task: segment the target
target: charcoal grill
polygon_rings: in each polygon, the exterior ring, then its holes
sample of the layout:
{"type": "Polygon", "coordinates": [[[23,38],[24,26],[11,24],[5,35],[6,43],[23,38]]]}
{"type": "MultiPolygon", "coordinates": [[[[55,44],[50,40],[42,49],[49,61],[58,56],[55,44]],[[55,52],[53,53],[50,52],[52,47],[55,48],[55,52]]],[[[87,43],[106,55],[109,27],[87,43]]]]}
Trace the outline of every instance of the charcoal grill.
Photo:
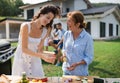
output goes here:
{"type": "Polygon", "coordinates": [[[4,40],[0,40],[0,76],[2,74],[11,75],[11,67],[12,69],[11,59],[13,56],[14,52],[16,48],[17,47],[11,47],[11,43],[8,41],[4,40]]]}

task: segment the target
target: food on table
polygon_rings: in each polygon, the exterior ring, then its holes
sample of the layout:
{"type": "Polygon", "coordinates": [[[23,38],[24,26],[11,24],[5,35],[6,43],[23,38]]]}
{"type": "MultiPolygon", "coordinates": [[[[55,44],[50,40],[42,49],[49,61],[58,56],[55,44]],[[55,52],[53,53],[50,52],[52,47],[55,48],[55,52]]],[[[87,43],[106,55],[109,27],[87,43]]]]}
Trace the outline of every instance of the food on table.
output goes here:
{"type": "Polygon", "coordinates": [[[47,82],[49,80],[46,78],[41,78],[42,82],[47,82]]]}
{"type": "Polygon", "coordinates": [[[27,78],[32,81],[29,82],[32,83],[38,83],[47,82],[48,80],[48,78],[27,78]]]}
{"type": "Polygon", "coordinates": [[[67,83],[72,82],[72,78],[68,78],[64,80],[64,83],[67,83]]]}
{"type": "Polygon", "coordinates": [[[81,81],[81,79],[79,78],[74,79],[77,81],[81,81]]]}
{"type": "Polygon", "coordinates": [[[46,78],[42,78],[36,79],[38,78],[32,78],[32,81],[31,78],[27,78],[26,75],[26,73],[24,71],[22,74],[22,78],[20,82],[21,83],[38,83],[47,82],[49,80],[46,78]],[[30,82],[30,80],[31,80],[31,81],[30,82]]]}
{"type": "Polygon", "coordinates": [[[29,82],[31,83],[42,83],[42,80],[34,79],[31,81],[29,82]]]}
{"type": "Polygon", "coordinates": [[[88,83],[88,78],[83,78],[82,81],[82,83],[88,83]]]}

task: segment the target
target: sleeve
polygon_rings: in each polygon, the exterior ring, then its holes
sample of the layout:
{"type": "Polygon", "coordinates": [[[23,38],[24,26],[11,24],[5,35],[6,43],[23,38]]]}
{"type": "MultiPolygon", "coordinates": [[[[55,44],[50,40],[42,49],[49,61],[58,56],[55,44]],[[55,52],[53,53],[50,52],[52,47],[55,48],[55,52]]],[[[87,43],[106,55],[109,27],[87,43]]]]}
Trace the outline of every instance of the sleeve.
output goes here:
{"type": "Polygon", "coordinates": [[[87,64],[88,65],[92,62],[94,53],[94,48],[93,39],[91,38],[89,38],[87,42],[85,52],[85,56],[84,60],[87,64]]]}

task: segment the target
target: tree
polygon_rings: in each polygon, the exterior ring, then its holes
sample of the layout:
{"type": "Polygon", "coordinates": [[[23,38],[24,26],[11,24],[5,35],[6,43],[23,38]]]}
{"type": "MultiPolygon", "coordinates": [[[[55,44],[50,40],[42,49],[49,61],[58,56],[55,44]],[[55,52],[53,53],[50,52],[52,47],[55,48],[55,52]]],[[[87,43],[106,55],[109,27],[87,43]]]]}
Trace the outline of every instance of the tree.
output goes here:
{"type": "Polygon", "coordinates": [[[19,9],[20,6],[24,5],[22,1],[23,0],[0,0],[0,16],[16,16],[21,13],[22,10],[19,9]]]}
{"type": "Polygon", "coordinates": [[[22,1],[23,0],[15,0],[15,11],[16,9],[15,15],[16,15],[20,14],[22,10],[20,9],[19,8],[19,7],[24,5],[22,1]]]}

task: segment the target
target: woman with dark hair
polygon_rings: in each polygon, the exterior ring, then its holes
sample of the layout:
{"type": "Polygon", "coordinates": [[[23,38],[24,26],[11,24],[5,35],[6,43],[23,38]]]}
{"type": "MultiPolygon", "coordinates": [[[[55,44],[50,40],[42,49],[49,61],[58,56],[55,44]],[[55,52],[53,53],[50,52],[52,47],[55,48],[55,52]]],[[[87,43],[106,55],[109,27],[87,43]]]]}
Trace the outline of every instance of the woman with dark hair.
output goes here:
{"type": "Polygon", "coordinates": [[[12,71],[12,75],[17,75],[21,76],[22,72],[26,72],[26,75],[29,76],[42,77],[44,76],[44,72],[43,71],[41,59],[42,59],[47,62],[51,63],[55,63],[54,62],[56,58],[53,54],[48,53],[44,53],[43,51],[43,47],[44,39],[50,34],[52,22],[54,18],[58,13],[58,11],[56,7],[57,6],[51,5],[46,5],[42,7],[41,6],[39,13],[35,16],[34,16],[32,21],[30,22],[26,22],[22,24],[21,25],[19,36],[18,46],[15,53],[13,65],[12,71]]]}
{"type": "Polygon", "coordinates": [[[63,70],[63,74],[66,75],[73,75],[82,76],[86,76],[90,75],[88,73],[88,67],[91,62],[92,62],[93,58],[93,40],[89,33],[86,32],[84,28],[85,28],[86,23],[84,22],[84,18],[83,14],[79,11],[74,11],[67,14],[67,24],[69,28],[69,30],[65,32],[63,40],[63,62],[64,60],[62,68],[63,70]]]}

